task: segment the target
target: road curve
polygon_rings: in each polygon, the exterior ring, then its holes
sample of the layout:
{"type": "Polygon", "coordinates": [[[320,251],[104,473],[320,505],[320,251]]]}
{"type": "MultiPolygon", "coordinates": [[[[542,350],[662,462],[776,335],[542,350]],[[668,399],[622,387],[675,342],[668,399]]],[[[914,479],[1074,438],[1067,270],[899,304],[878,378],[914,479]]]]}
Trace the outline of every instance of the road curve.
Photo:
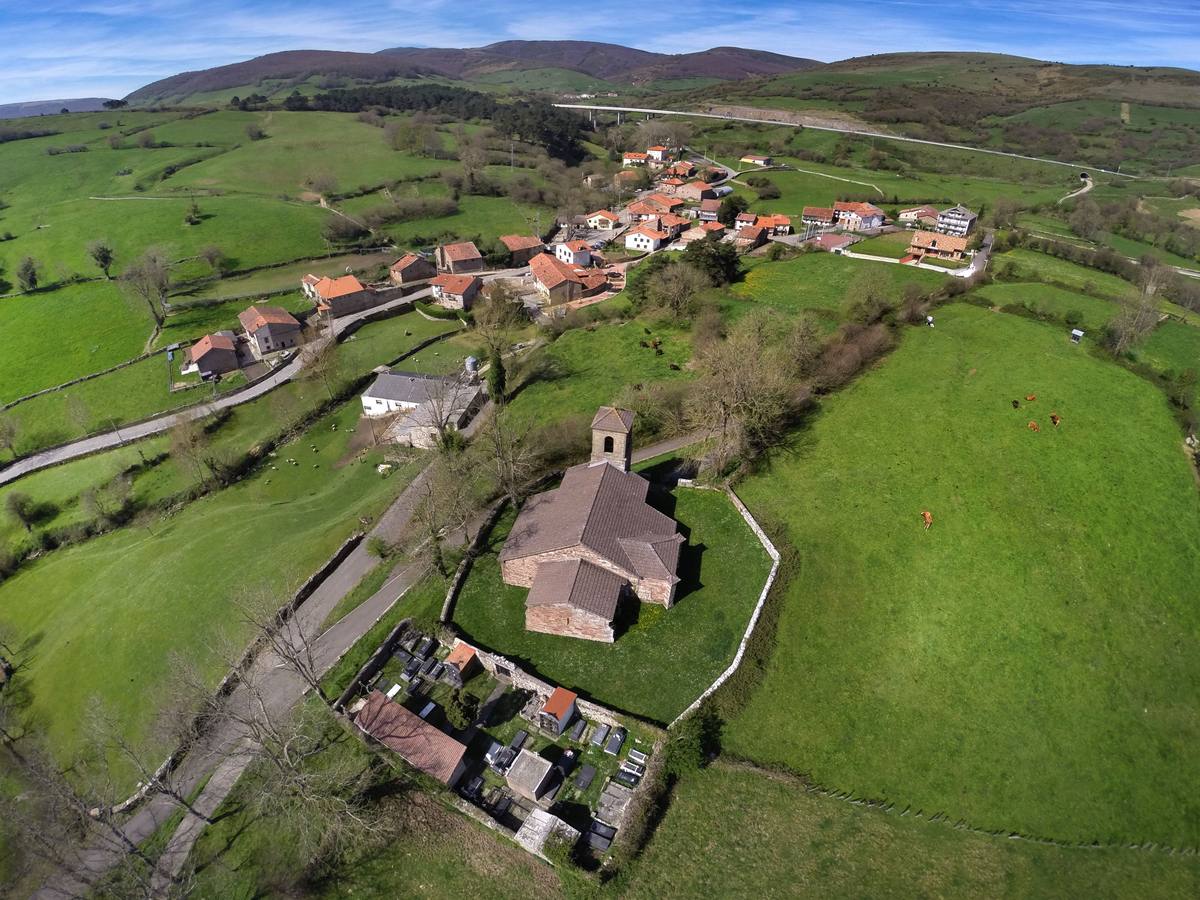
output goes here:
{"type": "Polygon", "coordinates": [[[934,146],[1056,165],[1075,169],[1095,171],[1116,176],[1131,178],[1135,176],[1098,167],[971,146],[847,128],[838,128],[830,126],[802,125],[788,121],[681,110],[672,110],[585,104],[560,104],[553,105],[565,109],[643,113],[657,115],[675,115],[785,126],[830,132],[934,146]]]}

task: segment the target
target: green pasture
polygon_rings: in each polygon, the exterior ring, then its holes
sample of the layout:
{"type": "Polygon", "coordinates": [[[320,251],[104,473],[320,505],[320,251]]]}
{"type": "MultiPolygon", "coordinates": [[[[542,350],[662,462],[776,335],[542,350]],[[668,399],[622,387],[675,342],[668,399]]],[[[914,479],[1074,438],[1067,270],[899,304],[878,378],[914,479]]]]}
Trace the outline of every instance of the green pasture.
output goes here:
{"type": "Polygon", "coordinates": [[[1200,734],[1200,713],[1183,686],[1200,678],[1200,664],[1187,647],[1200,622],[1192,587],[1200,576],[1200,499],[1164,394],[1147,382],[1067,341],[1059,329],[965,305],[942,308],[935,329],[912,329],[889,360],[826,403],[820,415],[762,470],[738,488],[749,508],[793,546],[797,560],[781,597],[777,641],[762,684],[726,728],[727,747],[743,756],[805,772],[816,782],[977,825],[1072,840],[1156,841],[1179,847],[1195,845],[1200,824],[1192,798],[1200,784],[1200,766],[1191,750],[1200,734]],[[933,528],[922,530],[921,511],[933,512],[933,528]],[[1064,417],[1060,428],[1050,425],[1052,411],[1064,417]]]}
{"type": "Polygon", "coordinates": [[[913,897],[1062,898],[1086,896],[1100,900],[1119,900],[1131,896],[1166,899],[1193,896],[1200,890],[1200,868],[1195,859],[1128,849],[1058,848],[955,830],[952,822],[935,822],[900,815],[901,807],[889,814],[806,792],[798,782],[719,763],[699,773],[687,775],[673,790],[668,812],[617,893],[623,897],[688,898],[703,894],[730,898],[756,898],[778,895],[783,884],[789,896],[818,898],[913,897]]]}
{"type": "MultiPolygon", "coordinates": [[[[129,527],[54,553],[0,584],[0,623],[33,651],[24,670],[32,701],[25,714],[65,765],[78,753],[96,749],[86,725],[87,709],[101,702],[126,726],[125,737],[154,761],[169,749],[154,738],[150,727],[160,705],[169,699],[157,689],[170,681],[172,650],[203,664],[215,683],[223,670],[220,661],[204,657],[204,645],[224,632],[238,642],[250,636],[229,606],[231,599],[245,592],[260,592],[280,603],[324,561],[348,535],[360,527],[359,516],[377,516],[420,466],[414,462],[384,479],[374,469],[381,456],[376,450],[347,456],[347,443],[361,411],[354,399],[314,425],[249,478],[141,527],[129,527]]],[[[127,761],[113,754],[108,761],[113,778],[132,788],[133,774],[127,761]]]]}

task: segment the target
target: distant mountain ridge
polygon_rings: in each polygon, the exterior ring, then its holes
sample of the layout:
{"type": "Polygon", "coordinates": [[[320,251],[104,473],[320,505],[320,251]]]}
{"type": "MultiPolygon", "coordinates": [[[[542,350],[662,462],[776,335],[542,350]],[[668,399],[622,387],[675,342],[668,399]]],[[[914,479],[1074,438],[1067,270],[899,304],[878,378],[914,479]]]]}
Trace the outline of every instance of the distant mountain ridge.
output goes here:
{"type": "Polygon", "coordinates": [[[635,85],[663,79],[704,78],[731,80],[809,69],[825,65],[819,61],[748,49],[724,46],[687,54],[661,54],[613,44],[583,41],[506,41],[478,48],[393,48],[374,53],[310,50],[284,51],[210,69],[181,73],[141,87],[126,98],[131,102],[178,102],[197,94],[252,86],[265,79],[300,82],[313,77],[367,81],[437,76],[465,81],[498,72],[540,68],[564,69],[607,81],[635,85]]]}
{"type": "Polygon", "coordinates": [[[20,102],[0,105],[0,120],[33,116],[57,114],[65,108],[72,112],[89,112],[102,110],[108,98],[71,98],[20,102]]]}

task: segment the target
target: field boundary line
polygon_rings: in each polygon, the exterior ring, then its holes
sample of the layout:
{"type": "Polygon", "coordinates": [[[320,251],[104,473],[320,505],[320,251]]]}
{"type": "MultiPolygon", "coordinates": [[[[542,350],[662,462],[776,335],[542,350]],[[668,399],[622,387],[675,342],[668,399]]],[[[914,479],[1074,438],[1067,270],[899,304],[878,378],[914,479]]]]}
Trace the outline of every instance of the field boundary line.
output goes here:
{"type": "Polygon", "coordinates": [[[963,819],[953,819],[945,812],[926,813],[922,807],[913,812],[911,803],[899,809],[896,802],[855,795],[855,792],[838,790],[815,783],[803,775],[785,768],[770,768],[738,756],[720,758],[713,764],[729,770],[749,772],[773,781],[790,783],[808,793],[860,807],[875,810],[902,818],[910,816],[931,822],[947,824],[956,830],[982,836],[1049,846],[1067,850],[1123,850],[1156,853],[1169,856],[1194,856],[1200,853],[1200,848],[1194,846],[1176,847],[1153,841],[1124,840],[1120,841],[1075,841],[1038,836],[1004,828],[984,828],[970,823],[963,819]]]}
{"type": "MultiPolygon", "coordinates": [[[[778,550],[731,486],[723,491],[751,529],[772,561],[772,565],[732,662],[705,691],[676,717],[667,727],[671,729],[690,714],[723,685],[739,668],[768,596],[775,582],[779,570],[781,558],[778,550]]],[[[681,479],[679,485],[695,489],[720,491],[720,489],[697,485],[694,481],[681,479]]]]}

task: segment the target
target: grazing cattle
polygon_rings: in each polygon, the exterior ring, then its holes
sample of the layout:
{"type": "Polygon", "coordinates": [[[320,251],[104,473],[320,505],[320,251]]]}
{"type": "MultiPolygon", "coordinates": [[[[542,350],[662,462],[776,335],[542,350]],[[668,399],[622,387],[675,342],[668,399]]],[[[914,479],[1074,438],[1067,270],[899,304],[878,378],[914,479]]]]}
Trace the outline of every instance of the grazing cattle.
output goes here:
{"type": "Polygon", "coordinates": [[[1031,420],[1027,426],[1031,431],[1036,432],[1040,432],[1040,428],[1037,422],[1031,420]]]}
{"type": "Polygon", "coordinates": [[[1018,409],[1020,408],[1020,404],[1018,400],[1015,399],[1011,401],[1013,409],[1018,409]]]}
{"type": "Polygon", "coordinates": [[[931,512],[926,510],[927,511],[922,511],[921,515],[924,525],[924,530],[929,530],[933,522],[933,518],[931,512]]]}
{"type": "Polygon", "coordinates": [[[1060,416],[1056,413],[1052,413],[1050,417],[1054,427],[1057,428],[1062,420],[1060,416]]]}
{"type": "Polygon", "coordinates": [[[1025,397],[1027,402],[1034,402],[1037,398],[1035,394],[1030,394],[1025,397]]]}

